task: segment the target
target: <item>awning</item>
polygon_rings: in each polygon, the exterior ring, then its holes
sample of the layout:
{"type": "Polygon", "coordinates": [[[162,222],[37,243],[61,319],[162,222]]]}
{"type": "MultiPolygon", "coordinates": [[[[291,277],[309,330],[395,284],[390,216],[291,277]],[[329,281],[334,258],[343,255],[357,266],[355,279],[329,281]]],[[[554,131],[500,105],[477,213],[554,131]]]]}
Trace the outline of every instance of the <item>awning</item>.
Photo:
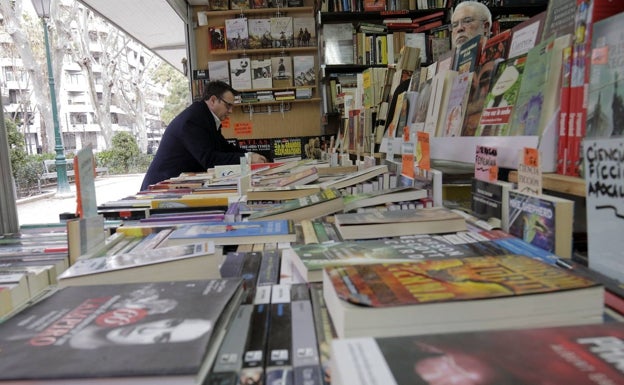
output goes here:
{"type": "Polygon", "coordinates": [[[187,12],[188,4],[207,4],[207,0],[90,0],[78,0],[138,41],[180,71],[184,72],[182,61],[187,59],[187,12]]]}

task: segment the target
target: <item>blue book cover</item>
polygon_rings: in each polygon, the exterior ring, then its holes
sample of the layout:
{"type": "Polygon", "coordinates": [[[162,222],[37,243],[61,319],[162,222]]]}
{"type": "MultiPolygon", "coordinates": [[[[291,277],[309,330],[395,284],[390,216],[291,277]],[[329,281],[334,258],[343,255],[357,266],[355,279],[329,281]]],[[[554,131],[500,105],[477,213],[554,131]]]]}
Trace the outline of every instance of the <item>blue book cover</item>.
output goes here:
{"type": "Polygon", "coordinates": [[[226,222],[208,222],[184,225],[174,230],[169,236],[166,241],[168,245],[192,242],[199,239],[204,240],[210,240],[214,241],[216,245],[233,244],[246,244],[276,242],[295,242],[296,236],[293,223],[288,220],[268,220],[266,221],[226,222]]]}

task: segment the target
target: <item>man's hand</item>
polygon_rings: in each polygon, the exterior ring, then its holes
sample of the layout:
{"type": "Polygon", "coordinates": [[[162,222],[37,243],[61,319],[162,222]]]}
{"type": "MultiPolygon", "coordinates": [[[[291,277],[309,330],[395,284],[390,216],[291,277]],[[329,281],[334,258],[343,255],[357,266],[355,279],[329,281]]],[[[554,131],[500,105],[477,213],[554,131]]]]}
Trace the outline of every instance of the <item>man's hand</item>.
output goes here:
{"type": "Polygon", "coordinates": [[[266,163],[267,161],[267,159],[262,155],[252,152],[250,153],[251,163],[266,163]]]}

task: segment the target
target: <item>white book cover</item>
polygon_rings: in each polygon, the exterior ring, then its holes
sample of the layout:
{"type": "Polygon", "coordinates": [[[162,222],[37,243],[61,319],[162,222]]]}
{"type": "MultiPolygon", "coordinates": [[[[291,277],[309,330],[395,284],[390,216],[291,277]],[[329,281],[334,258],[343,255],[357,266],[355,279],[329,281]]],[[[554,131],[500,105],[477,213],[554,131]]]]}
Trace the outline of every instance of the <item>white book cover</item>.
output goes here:
{"type": "Polygon", "coordinates": [[[288,56],[282,56],[280,57],[272,57],[271,60],[272,68],[273,84],[273,88],[288,87],[292,86],[293,73],[292,58],[288,56]]]}
{"type": "Polygon", "coordinates": [[[270,31],[270,18],[255,18],[253,19],[248,19],[249,39],[249,44],[250,48],[254,49],[265,48],[272,48],[272,41],[270,31]]]}
{"type": "Polygon", "coordinates": [[[301,47],[316,46],[317,42],[315,27],[315,20],[313,16],[303,16],[301,17],[293,17],[293,23],[294,45],[297,47],[301,47]]]}
{"type": "Polygon", "coordinates": [[[250,58],[237,58],[235,59],[230,59],[230,71],[231,85],[234,89],[239,90],[245,90],[252,89],[251,72],[250,58]]]}
{"type": "Polygon", "coordinates": [[[293,70],[295,75],[294,78],[295,86],[300,86],[315,85],[316,81],[315,73],[314,60],[314,56],[310,55],[304,55],[300,56],[293,56],[293,70]]]}
{"type": "Polygon", "coordinates": [[[255,59],[251,61],[252,75],[252,87],[255,89],[272,88],[272,66],[271,59],[255,59]]]}
{"type": "Polygon", "coordinates": [[[285,48],[293,46],[293,30],[292,17],[282,16],[284,17],[272,17],[270,20],[270,30],[274,48],[285,48]]]}
{"type": "Polygon", "coordinates": [[[228,83],[226,84],[231,84],[230,81],[229,64],[227,60],[222,60],[218,61],[208,61],[208,69],[209,77],[210,81],[222,81],[228,83]]]}
{"type": "Polygon", "coordinates": [[[234,50],[249,49],[249,36],[248,23],[247,18],[236,18],[234,19],[225,19],[225,25],[227,44],[227,50],[234,50]]]}

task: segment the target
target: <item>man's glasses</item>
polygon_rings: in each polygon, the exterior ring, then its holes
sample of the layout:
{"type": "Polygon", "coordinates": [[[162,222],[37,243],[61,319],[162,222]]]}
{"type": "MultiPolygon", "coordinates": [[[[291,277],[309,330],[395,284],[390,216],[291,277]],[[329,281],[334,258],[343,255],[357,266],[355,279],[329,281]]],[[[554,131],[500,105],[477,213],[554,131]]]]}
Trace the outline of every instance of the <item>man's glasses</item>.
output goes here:
{"type": "Polygon", "coordinates": [[[463,25],[468,25],[473,23],[476,21],[486,21],[482,19],[476,19],[472,17],[465,17],[457,21],[452,22],[451,25],[452,29],[455,29],[459,27],[461,23],[463,25]]]}
{"type": "Polygon", "coordinates": [[[231,109],[233,109],[234,105],[234,103],[229,102],[225,100],[221,97],[219,97],[219,100],[225,104],[228,110],[231,109]]]}

